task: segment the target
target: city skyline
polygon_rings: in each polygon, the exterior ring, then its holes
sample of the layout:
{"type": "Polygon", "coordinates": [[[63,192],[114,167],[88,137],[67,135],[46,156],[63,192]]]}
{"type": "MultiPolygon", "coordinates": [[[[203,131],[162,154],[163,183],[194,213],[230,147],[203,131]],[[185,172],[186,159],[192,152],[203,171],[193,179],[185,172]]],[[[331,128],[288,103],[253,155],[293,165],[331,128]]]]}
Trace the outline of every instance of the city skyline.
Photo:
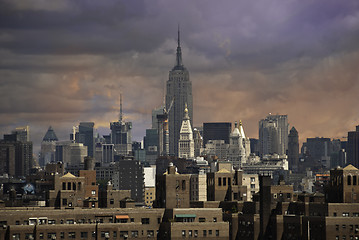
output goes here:
{"type": "Polygon", "coordinates": [[[247,136],[258,139],[258,121],[271,113],[288,115],[290,127],[296,126],[301,143],[308,137],[327,137],[336,138],[345,136],[359,124],[359,112],[355,107],[358,97],[359,84],[357,64],[359,60],[359,4],[355,1],[292,1],[284,3],[260,1],[253,2],[235,1],[223,3],[211,1],[205,3],[188,1],[121,2],[109,1],[96,3],[64,1],[38,1],[16,2],[4,0],[0,2],[0,81],[1,85],[0,124],[1,135],[8,133],[17,126],[30,125],[31,140],[38,145],[49,127],[53,127],[60,140],[68,139],[72,127],[83,121],[93,121],[100,132],[110,128],[110,122],[117,121],[120,110],[120,93],[123,93],[123,107],[125,120],[133,122],[133,140],[140,140],[151,125],[151,110],[163,104],[165,83],[168,78],[168,71],[173,67],[177,37],[177,23],[181,24],[181,39],[182,53],[191,76],[193,96],[194,127],[206,122],[232,122],[242,120],[247,136]]]}

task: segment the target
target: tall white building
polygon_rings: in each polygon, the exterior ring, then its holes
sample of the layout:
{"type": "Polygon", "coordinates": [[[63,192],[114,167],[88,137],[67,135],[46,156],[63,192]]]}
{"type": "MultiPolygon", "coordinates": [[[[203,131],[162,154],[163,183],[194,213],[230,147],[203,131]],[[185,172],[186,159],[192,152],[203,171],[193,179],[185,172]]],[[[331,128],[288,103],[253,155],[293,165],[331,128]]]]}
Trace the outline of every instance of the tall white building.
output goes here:
{"type": "Polygon", "coordinates": [[[185,106],[184,115],[184,116],[181,127],[179,139],[178,144],[178,157],[181,158],[194,158],[194,145],[193,134],[187,106],[185,106]]]}
{"type": "Polygon", "coordinates": [[[250,140],[246,138],[243,127],[241,121],[240,122],[239,127],[237,122],[235,122],[235,127],[231,134],[230,133],[230,138],[227,156],[227,159],[231,162],[234,167],[241,167],[243,162],[244,164],[250,153],[250,140]]]}

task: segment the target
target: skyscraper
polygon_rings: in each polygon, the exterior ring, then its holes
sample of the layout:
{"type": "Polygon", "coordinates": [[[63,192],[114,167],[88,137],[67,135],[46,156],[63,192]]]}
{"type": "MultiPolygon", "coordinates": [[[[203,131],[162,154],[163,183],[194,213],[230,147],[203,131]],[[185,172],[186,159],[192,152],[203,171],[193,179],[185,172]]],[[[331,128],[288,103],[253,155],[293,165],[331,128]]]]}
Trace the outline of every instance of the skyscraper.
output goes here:
{"type": "Polygon", "coordinates": [[[189,78],[189,72],[184,66],[182,62],[182,56],[180,42],[180,33],[178,29],[178,43],[176,57],[176,61],[175,65],[169,73],[169,78],[167,82],[166,91],[166,109],[169,109],[173,100],[173,105],[171,110],[169,112],[169,136],[170,154],[178,157],[178,146],[180,130],[182,121],[184,116],[184,111],[186,103],[188,107],[188,113],[190,118],[191,126],[193,126],[193,103],[192,88],[192,84],[189,78]]]}
{"type": "Polygon", "coordinates": [[[232,126],[230,122],[213,122],[209,123],[203,123],[203,146],[205,147],[209,140],[224,140],[226,144],[229,144],[229,140],[232,128],[232,126]]]}
{"type": "Polygon", "coordinates": [[[351,164],[356,167],[359,167],[359,125],[357,126],[356,127],[356,131],[354,131],[348,132],[347,153],[347,160],[349,164],[351,164]]]}
{"type": "Polygon", "coordinates": [[[126,122],[123,120],[122,107],[122,96],[120,96],[120,112],[119,121],[117,122],[112,122],[110,123],[111,135],[111,143],[114,144],[115,150],[115,155],[117,155],[128,156],[130,153],[132,149],[132,136],[131,132],[132,126],[132,122],[126,122]]]}
{"type": "Polygon", "coordinates": [[[262,156],[266,154],[271,154],[276,153],[280,155],[285,154],[288,147],[288,120],[287,115],[273,115],[269,114],[265,119],[260,120],[259,125],[259,133],[260,153],[262,156]]]}
{"type": "Polygon", "coordinates": [[[79,136],[80,137],[76,138],[76,142],[85,144],[83,145],[86,146],[87,146],[88,154],[88,156],[93,157],[94,157],[94,123],[92,122],[81,122],[79,126],[79,136]]]}
{"type": "Polygon", "coordinates": [[[288,158],[289,168],[294,171],[298,171],[299,155],[299,138],[297,130],[296,131],[295,127],[292,127],[288,136],[288,158]]]}

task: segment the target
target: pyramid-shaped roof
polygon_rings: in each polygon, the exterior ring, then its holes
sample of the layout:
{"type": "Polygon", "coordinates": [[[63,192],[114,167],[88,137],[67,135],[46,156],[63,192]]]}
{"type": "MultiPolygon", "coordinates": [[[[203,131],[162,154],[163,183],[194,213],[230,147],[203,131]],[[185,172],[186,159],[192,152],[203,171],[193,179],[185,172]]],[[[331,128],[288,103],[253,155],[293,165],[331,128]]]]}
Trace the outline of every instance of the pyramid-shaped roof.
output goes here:
{"type": "Polygon", "coordinates": [[[50,126],[47,131],[43,139],[43,141],[49,142],[54,141],[58,141],[58,139],[52,127],[50,126]]]}
{"type": "Polygon", "coordinates": [[[63,176],[61,177],[64,178],[76,178],[76,176],[75,176],[69,172],[63,176]]]}
{"type": "Polygon", "coordinates": [[[359,170],[357,168],[350,164],[347,166],[342,170],[359,170]]]}

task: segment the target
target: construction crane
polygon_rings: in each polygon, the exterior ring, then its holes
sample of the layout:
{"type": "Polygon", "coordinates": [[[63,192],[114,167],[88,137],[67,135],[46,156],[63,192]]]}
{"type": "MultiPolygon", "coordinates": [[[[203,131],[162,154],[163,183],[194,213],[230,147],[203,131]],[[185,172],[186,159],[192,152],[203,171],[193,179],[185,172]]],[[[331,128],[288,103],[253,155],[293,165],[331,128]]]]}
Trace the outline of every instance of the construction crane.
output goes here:
{"type": "Polygon", "coordinates": [[[173,98],[167,110],[165,105],[162,114],[158,114],[157,116],[158,124],[158,147],[157,152],[158,150],[158,156],[168,156],[169,154],[169,138],[168,119],[168,115],[170,111],[172,108],[174,102],[174,98],[173,98]]]}

